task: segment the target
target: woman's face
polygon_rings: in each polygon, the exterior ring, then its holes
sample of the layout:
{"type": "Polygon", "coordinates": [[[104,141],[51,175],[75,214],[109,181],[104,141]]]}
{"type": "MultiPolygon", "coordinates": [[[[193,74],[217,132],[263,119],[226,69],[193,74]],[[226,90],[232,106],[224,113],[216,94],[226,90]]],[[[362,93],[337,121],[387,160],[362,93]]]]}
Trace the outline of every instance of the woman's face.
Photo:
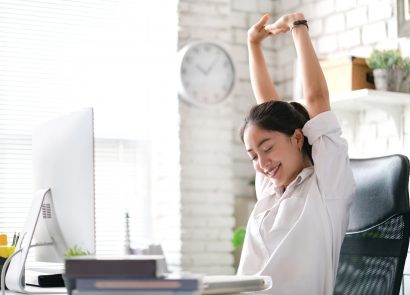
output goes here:
{"type": "Polygon", "coordinates": [[[260,128],[260,127],[250,123],[246,128],[244,132],[244,141],[247,152],[252,161],[255,170],[263,174],[274,182],[276,187],[282,187],[286,188],[296,177],[304,167],[304,163],[302,150],[304,137],[300,129],[297,129],[293,135],[289,136],[283,133],[276,131],[272,131],[260,128]]]}

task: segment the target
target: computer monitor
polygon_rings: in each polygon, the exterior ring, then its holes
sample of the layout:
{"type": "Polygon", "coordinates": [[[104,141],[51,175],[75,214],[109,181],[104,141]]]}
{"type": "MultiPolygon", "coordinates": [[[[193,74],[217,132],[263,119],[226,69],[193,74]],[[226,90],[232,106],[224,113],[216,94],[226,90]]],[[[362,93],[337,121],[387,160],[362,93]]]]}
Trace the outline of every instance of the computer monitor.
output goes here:
{"type": "Polygon", "coordinates": [[[93,112],[91,108],[78,111],[48,122],[36,129],[33,134],[33,159],[34,195],[31,209],[17,246],[21,251],[11,260],[6,279],[6,284],[8,288],[18,292],[25,292],[24,269],[29,249],[35,244],[50,244],[48,245],[35,247],[35,260],[49,262],[64,262],[64,253],[68,248],[76,246],[88,251],[95,252],[95,213],[94,190],[94,148],[93,125],[93,112]]]}
{"type": "Polygon", "coordinates": [[[32,140],[33,170],[33,179],[34,191],[50,188],[50,193],[43,204],[42,209],[33,238],[37,243],[50,241],[50,238],[55,240],[55,245],[51,247],[37,247],[33,249],[36,261],[55,262],[64,262],[64,254],[69,247],[77,246],[92,253],[95,252],[95,213],[94,190],[94,151],[93,128],[93,109],[85,109],[80,111],[74,112],[54,120],[50,121],[34,130],[32,140]],[[51,207],[50,200],[53,204],[56,212],[50,212],[51,207]],[[60,228],[63,240],[60,239],[58,228],[60,228]]]}

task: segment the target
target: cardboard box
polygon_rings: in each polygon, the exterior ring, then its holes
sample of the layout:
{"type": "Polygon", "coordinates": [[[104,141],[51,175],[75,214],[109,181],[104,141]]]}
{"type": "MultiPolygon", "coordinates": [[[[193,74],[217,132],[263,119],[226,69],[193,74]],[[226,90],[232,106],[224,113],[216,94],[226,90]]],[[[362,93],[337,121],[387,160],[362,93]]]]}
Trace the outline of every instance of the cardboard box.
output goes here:
{"type": "Polygon", "coordinates": [[[333,60],[325,60],[320,62],[324,74],[328,85],[330,95],[338,93],[367,88],[368,89],[375,89],[372,71],[367,65],[364,58],[350,57],[349,58],[345,58],[333,60]]]}

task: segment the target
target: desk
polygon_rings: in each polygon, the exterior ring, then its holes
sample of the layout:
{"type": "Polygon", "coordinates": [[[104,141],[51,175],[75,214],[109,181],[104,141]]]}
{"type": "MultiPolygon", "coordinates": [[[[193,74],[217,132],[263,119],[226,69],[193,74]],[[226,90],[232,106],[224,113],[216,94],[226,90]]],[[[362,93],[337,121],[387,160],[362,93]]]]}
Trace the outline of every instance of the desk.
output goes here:
{"type": "MultiPolygon", "coordinates": [[[[33,292],[36,294],[58,295],[67,294],[67,291],[65,287],[63,289],[62,287],[58,288],[40,288],[32,286],[27,286],[26,289],[31,292],[33,292]]],[[[13,292],[8,290],[6,290],[6,294],[9,295],[14,294],[12,295],[20,294],[20,295],[24,293],[13,292]]],[[[31,294],[33,293],[28,293],[31,294]]]]}
{"type": "MultiPolygon", "coordinates": [[[[242,295],[249,294],[266,295],[272,295],[272,294],[261,292],[246,292],[244,293],[229,293],[229,295],[242,295]]],[[[22,295],[22,293],[17,293],[9,291],[6,291],[6,295],[22,295]]],[[[47,295],[61,295],[61,293],[47,293],[47,295]]],[[[43,293],[36,293],[39,294],[45,294],[43,293]]],[[[219,294],[222,295],[224,294],[219,294]]],[[[67,294],[66,292],[65,294],[67,294]]]]}
{"type": "MultiPolygon", "coordinates": [[[[258,292],[253,292],[235,293],[231,293],[228,295],[243,295],[248,294],[248,295],[252,294],[263,295],[273,295],[271,294],[266,293],[266,291],[260,291],[258,292]]],[[[56,289],[60,292],[59,293],[36,293],[40,295],[42,294],[53,295],[58,295],[65,294],[67,295],[67,292],[63,293],[61,293],[61,291],[66,291],[65,288],[47,288],[47,290],[53,291],[51,290],[56,289]]],[[[22,295],[22,293],[18,293],[6,290],[6,295],[22,295]]],[[[32,287],[35,288],[39,292],[38,288],[32,287]]]]}
{"type": "MultiPolygon", "coordinates": [[[[208,285],[205,287],[210,287],[210,282],[214,283],[213,287],[207,291],[221,292],[216,294],[228,294],[228,293],[221,293],[227,291],[235,291],[238,293],[229,293],[231,295],[258,294],[256,295],[271,295],[266,288],[270,289],[272,285],[270,277],[257,277],[256,283],[262,279],[263,284],[258,287],[253,287],[252,289],[260,289],[264,286],[264,290],[259,291],[237,292],[238,291],[249,289],[249,284],[246,288],[237,284],[238,282],[243,284],[245,282],[249,282],[249,281],[246,277],[241,280],[230,280],[226,281],[226,278],[230,278],[232,276],[214,276],[214,279],[209,279],[213,277],[208,275],[208,285]],[[222,281],[217,279],[222,278],[222,281]],[[221,282],[224,285],[220,285],[221,282]]],[[[31,293],[27,294],[67,295],[67,290],[65,287],[55,288],[43,288],[32,286],[27,286],[26,284],[25,290],[31,293]]],[[[6,291],[6,294],[8,295],[23,294],[19,293],[10,291],[6,291]]],[[[164,294],[168,292],[172,295],[172,291],[163,290],[164,294]]],[[[115,291],[111,292],[109,290],[107,294],[114,294],[115,291]]],[[[132,290],[123,290],[126,291],[130,291],[129,294],[132,294],[132,290]]],[[[101,291],[101,295],[103,295],[105,291],[101,291]]],[[[241,278],[236,276],[235,276],[235,278],[241,278]]],[[[206,284],[204,281],[204,286],[206,284]]],[[[149,295],[149,292],[146,293],[149,295]]],[[[256,280],[252,280],[251,282],[256,280]]]]}

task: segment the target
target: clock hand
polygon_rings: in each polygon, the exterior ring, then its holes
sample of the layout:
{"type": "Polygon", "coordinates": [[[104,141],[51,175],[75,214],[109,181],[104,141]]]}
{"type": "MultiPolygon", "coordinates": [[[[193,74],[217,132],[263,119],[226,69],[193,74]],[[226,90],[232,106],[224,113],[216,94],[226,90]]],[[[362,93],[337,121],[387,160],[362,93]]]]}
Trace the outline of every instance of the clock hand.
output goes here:
{"type": "Polygon", "coordinates": [[[208,74],[210,72],[217,62],[219,58],[219,55],[215,57],[212,62],[207,68],[206,70],[206,74],[208,74]]]}
{"type": "Polygon", "coordinates": [[[205,75],[207,75],[208,72],[200,66],[198,65],[196,65],[196,68],[205,75]]]}

